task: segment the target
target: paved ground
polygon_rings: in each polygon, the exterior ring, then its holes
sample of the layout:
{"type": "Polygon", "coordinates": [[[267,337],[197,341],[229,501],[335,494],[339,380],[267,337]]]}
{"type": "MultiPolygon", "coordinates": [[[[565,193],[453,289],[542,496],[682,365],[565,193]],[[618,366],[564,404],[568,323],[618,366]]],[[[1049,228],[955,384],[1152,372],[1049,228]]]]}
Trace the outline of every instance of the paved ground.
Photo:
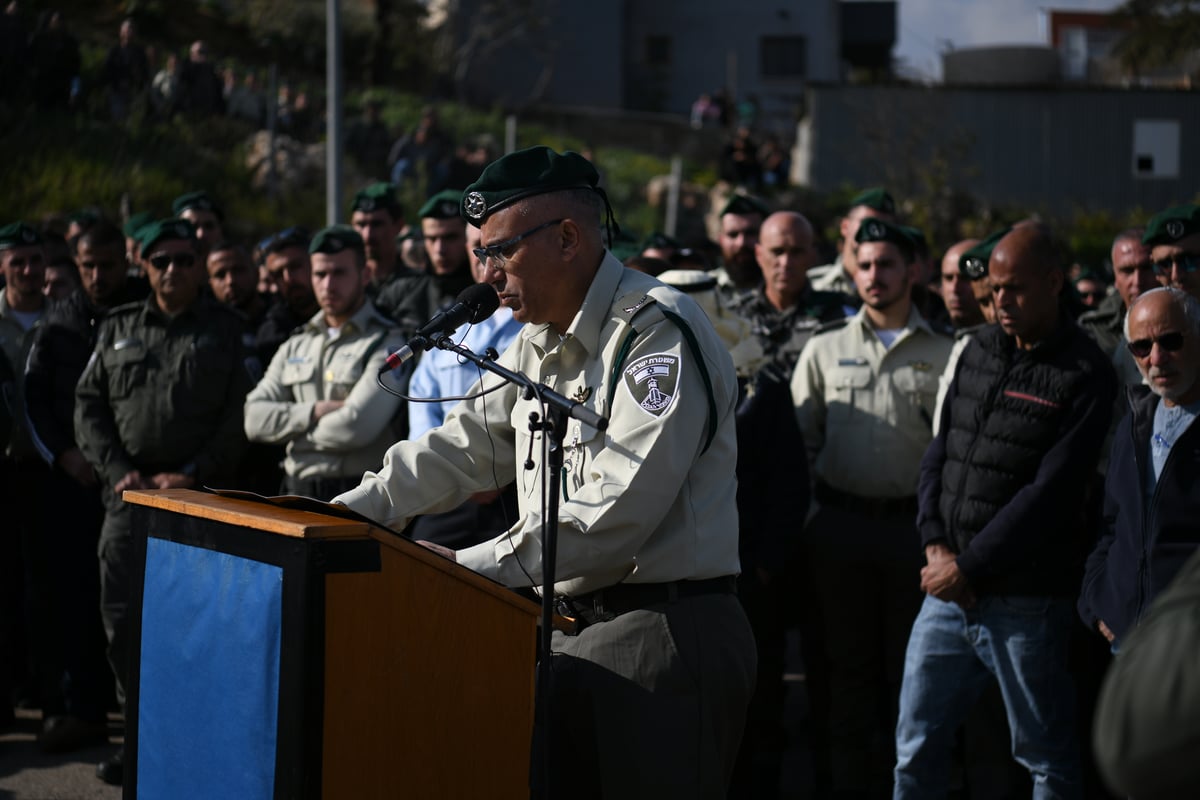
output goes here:
{"type": "Polygon", "coordinates": [[[119,721],[114,716],[109,727],[113,733],[112,745],[90,748],[63,755],[45,755],[36,745],[36,734],[40,725],[40,711],[19,711],[15,728],[0,734],[0,800],[121,800],[121,789],[103,784],[95,775],[96,764],[110,754],[121,740],[119,721]]]}
{"type": "MultiPolygon", "coordinates": [[[[121,740],[119,717],[110,715],[111,745],[95,747],[63,755],[42,754],[36,743],[36,734],[40,725],[40,712],[19,710],[15,728],[0,734],[0,800],[121,800],[121,788],[108,786],[95,777],[95,765],[110,754],[121,740]]],[[[777,797],[781,800],[808,800],[812,795],[811,764],[806,750],[804,723],[807,717],[807,702],[802,675],[793,670],[786,678],[787,692],[785,719],[790,735],[788,750],[784,754],[777,797]]],[[[792,638],[788,663],[794,664],[797,659],[798,644],[792,638]]]]}

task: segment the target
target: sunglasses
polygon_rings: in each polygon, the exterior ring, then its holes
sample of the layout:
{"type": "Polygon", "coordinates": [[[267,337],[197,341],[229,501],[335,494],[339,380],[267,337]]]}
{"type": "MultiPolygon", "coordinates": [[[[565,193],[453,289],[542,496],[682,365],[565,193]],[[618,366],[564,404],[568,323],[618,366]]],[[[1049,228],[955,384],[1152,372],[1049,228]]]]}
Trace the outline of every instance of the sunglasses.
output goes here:
{"type": "Polygon", "coordinates": [[[490,258],[500,267],[503,267],[512,256],[517,245],[524,239],[545,229],[563,222],[565,218],[561,218],[546,222],[507,240],[483,247],[473,249],[474,254],[482,264],[487,265],[490,258]]]}
{"type": "Polygon", "coordinates": [[[157,270],[164,271],[173,263],[178,267],[183,268],[190,268],[195,264],[196,258],[192,253],[180,252],[172,254],[162,253],[151,256],[148,260],[151,265],[157,270]]]}
{"type": "Polygon", "coordinates": [[[1153,345],[1157,344],[1161,350],[1172,353],[1181,350],[1184,344],[1184,335],[1180,332],[1170,332],[1156,338],[1146,338],[1128,342],[1127,346],[1129,350],[1136,358],[1143,359],[1148,357],[1151,353],[1153,345]]]}
{"type": "Polygon", "coordinates": [[[1162,276],[1169,275],[1173,266],[1178,268],[1181,272],[1191,273],[1200,269],[1200,255],[1187,253],[1182,253],[1159,260],[1153,261],[1152,266],[1156,274],[1162,276]]]}

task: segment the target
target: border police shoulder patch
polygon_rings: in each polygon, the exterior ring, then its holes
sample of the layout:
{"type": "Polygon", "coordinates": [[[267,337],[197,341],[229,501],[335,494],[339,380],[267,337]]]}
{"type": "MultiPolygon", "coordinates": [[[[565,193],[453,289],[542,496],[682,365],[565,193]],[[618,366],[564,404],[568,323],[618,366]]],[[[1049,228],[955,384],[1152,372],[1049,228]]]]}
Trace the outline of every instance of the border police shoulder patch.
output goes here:
{"type": "Polygon", "coordinates": [[[657,353],[638,358],[626,366],[623,371],[624,383],[635,403],[647,413],[656,417],[662,417],[669,409],[676,398],[681,364],[680,356],[670,353],[657,353]]]}

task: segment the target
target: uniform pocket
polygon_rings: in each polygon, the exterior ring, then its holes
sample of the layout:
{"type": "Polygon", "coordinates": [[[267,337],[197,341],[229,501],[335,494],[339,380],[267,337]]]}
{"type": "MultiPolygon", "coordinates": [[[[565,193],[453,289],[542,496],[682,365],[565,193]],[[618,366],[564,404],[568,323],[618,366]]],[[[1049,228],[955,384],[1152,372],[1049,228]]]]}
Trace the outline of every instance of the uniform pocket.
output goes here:
{"type": "Polygon", "coordinates": [[[827,417],[830,421],[845,420],[852,416],[855,400],[855,393],[869,390],[873,380],[872,368],[867,364],[839,365],[829,370],[827,381],[827,417]]]}
{"type": "Polygon", "coordinates": [[[108,379],[109,398],[116,399],[127,398],[146,381],[148,351],[144,343],[139,339],[121,339],[103,351],[102,359],[108,379]]]}
{"type": "Polygon", "coordinates": [[[309,383],[312,379],[315,371],[315,363],[310,359],[305,358],[297,361],[287,360],[283,366],[280,378],[281,383],[286,386],[295,386],[309,383]]]}

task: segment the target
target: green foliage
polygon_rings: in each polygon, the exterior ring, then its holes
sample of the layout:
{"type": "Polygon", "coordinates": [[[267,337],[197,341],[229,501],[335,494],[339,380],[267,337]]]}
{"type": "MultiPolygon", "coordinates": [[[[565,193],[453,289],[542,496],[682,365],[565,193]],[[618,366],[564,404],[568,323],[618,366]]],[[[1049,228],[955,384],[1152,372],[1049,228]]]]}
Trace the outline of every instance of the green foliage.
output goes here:
{"type": "Polygon", "coordinates": [[[271,203],[252,187],[243,144],[247,131],[241,126],[220,119],[207,121],[201,126],[179,121],[167,123],[135,120],[127,127],[57,115],[27,115],[21,124],[0,136],[0,149],[21,153],[21,178],[11,181],[0,199],[0,219],[38,219],[44,216],[94,206],[116,218],[126,195],[131,212],[147,210],[161,216],[169,215],[172,199],[187,190],[207,188],[223,205],[233,228],[228,233],[248,241],[254,235],[279,228],[282,220],[313,225],[324,219],[322,193],[292,195],[271,203]]]}
{"type": "Polygon", "coordinates": [[[1200,0],[1128,0],[1113,13],[1115,18],[1128,27],[1128,33],[1114,46],[1113,55],[1129,75],[1138,76],[1146,71],[1183,64],[1200,49],[1200,0]]]}

